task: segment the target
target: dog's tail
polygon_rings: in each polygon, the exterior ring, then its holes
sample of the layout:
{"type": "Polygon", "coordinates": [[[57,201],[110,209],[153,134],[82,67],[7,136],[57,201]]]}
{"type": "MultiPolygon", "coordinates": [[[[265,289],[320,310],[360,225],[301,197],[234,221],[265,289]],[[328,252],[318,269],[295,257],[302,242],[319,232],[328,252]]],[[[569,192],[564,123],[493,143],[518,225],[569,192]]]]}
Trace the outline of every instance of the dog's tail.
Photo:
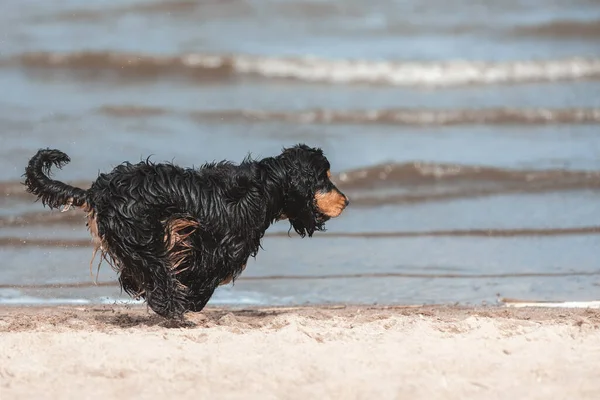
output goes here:
{"type": "Polygon", "coordinates": [[[68,155],[58,150],[46,149],[41,149],[31,158],[25,172],[26,179],[24,183],[27,187],[27,191],[37,196],[44,206],[48,205],[51,208],[58,208],[62,206],[84,206],[86,199],[86,191],[82,189],[49,178],[52,165],[60,169],[71,161],[68,155]]]}

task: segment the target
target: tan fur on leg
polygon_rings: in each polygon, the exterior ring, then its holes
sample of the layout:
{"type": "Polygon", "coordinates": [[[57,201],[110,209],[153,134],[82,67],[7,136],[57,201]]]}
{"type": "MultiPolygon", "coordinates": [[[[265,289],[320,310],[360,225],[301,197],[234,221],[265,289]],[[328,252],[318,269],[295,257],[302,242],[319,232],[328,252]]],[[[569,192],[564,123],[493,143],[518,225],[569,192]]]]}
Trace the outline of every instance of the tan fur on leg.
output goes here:
{"type": "Polygon", "coordinates": [[[93,280],[96,285],[98,282],[99,271],[103,261],[107,261],[108,264],[114,269],[113,264],[108,260],[107,255],[107,247],[98,232],[98,227],[96,219],[94,210],[86,204],[83,204],[82,207],[87,214],[87,226],[90,233],[92,237],[93,249],[92,257],[89,264],[90,276],[93,280]],[[95,279],[93,274],[92,267],[94,261],[97,255],[99,249],[100,251],[100,260],[97,266],[97,269],[95,279]]]}
{"type": "Polygon", "coordinates": [[[186,270],[189,266],[182,269],[180,267],[189,255],[193,248],[188,239],[196,230],[199,226],[198,222],[192,219],[186,218],[176,218],[165,223],[165,234],[164,239],[170,260],[170,267],[174,274],[178,274],[186,270]]]}

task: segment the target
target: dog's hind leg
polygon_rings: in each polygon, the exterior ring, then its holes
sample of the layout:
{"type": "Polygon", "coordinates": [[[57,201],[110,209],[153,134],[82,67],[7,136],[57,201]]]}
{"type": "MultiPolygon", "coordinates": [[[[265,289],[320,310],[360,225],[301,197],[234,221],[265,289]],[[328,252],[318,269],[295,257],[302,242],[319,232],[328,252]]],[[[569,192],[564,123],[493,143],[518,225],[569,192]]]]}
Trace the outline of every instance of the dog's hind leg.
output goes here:
{"type": "Polygon", "coordinates": [[[130,248],[125,257],[123,253],[115,251],[114,257],[117,261],[115,267],[121,288],[135,299],[145,298],[149,307],[157,314],[166,318],[181,319],[186,310],[187,304],[187,288],[178,281],[170,269],[170,261],[168,257],[159,255],[151,251],[134,251],[130,248]]]}
{"type": "Polygon", "coordinates": [[[114,267],[118,274],[120,284],[123,290],[134,298],[145,298],[149,307],[160,316],[167,318],[181,319],[187,308],[187,287],[181,284],[172,268],[172,260],[165,251],[162,243],[150,243],[146,246],[133,246],[125,241],[110,244],[111,255],[115,262],[114,267]]]}

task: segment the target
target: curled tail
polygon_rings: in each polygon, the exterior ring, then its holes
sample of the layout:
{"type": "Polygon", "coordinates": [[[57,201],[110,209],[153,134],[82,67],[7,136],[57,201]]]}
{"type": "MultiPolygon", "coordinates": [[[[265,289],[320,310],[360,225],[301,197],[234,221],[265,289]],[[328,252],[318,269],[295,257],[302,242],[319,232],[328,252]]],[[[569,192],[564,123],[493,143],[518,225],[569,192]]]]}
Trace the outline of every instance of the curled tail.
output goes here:
{"type": "Polygon", "coordinates": [[[82,206],[85,202],[86,196],[86,191],[82,189],[49,178],[52,165],[60,169],[70,161],[68,155],[58,150],[46,149],[41,149],[31,158],[25,172],[26,179],[24,183],[27,187],[27,191],[37,196],[44,206],[48,205],[51,208],[57,208],[67,205],[82,206]]]}

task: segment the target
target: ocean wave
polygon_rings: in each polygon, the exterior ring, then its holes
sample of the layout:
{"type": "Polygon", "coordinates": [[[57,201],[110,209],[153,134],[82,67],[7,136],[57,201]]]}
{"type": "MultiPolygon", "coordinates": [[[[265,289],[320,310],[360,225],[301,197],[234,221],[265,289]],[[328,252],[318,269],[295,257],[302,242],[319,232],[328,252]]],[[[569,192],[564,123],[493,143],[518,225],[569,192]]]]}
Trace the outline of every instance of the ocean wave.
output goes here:
{"type": "MultiPolygon", "coordinates": [[[[337,232],[325,232],[314,237],[327,238],[372,239],[406,238],[425,237],[485,237],[494,238],[517,237],[538,237],[580,235],[600,235],[600,226],[581,226],[583,227],[527,228],[485,229],[461,229],[439,230],[409,231],[337,232]]],[[[0,247],[38,247],[91,248],[92,244],[91,239],[67,239],[45,238],[0,237],[0,247]]],[[[287,232],[267,232],[264,236],[273,238],[290,237],[287,232]]]]}
{"type": "Polygon", "coordinates": [[[524,170],[454,164],[417,162],[410,163],[392,163],[355,169],[337,174],[333,179],[352,199],[353,206],[374,207],[385,205],[396,205],[432,202],[444,202],[461,199],[517,194],[526,195],[545,193],[600,189],[600,171],[577,171],[558,169],[534,170],[524,170]]]}
{"type": "Polygon", "coordinates": [[[26,295],[17,290],[17,285],[0,285],[0,305],[75,305],[80,305],[89,304],[90,300],[79,298],[44,298],[26,295]]]}
{"type": "MultiPolygon", "coordinates": [[[[380,124],[414,126],[435,126],[485,124],[501,125],[518,124],[583,124],[600,123],[600,109],[551,109],[545,108],[529,109],[494,108],[492,109],[426,110],[412,109],[360,110],[335,110],[319,109],[303,111],[230,110],[218,111],[202,111],[194,112],[193,117],[201,119],[214,119],[220,121],[280,121],[301,124],[380,124]]],[[[123,106],[103,110],[108,114],[122,116],[129,116],[150,115],[157,110],[149,109],[145,111],[138,108],[123,106]]]]}
{"type": "Polygon", "coordinates": [[[389,163],[359,168],[340,173],[336,178],[341,186],[350,189],[368,189],[382,184],[386,186],[411,185],[419,185],[444,182],[445,183],[474,183],[479,184],[486,183],[524,183],[532,185],[540,182],[556,184],[558,188],[564,184],[568,184],[585,188],[597,188],[600,184],[600,171],[582,171],[558,169],[529,170],[521,169],[498,168],[494,167],[443,163],[423,162],[412,162],[408,163],[389,163]]]}
{"type": "MultiPolygon", "coordinates": [[[[524,108],[440,109],[404,109],[341,110],[337,109],[323,109],[279,111],[243,109],[191,111],[188,115],[196,120],[226,122],[287,122],[297,124],[362,124],[416,126],[438,126],[483,124],[494,125],[507,125],[577,124],[600,124],[600,108],[574,108],[568,109],[546,108],[524,108]]],[[[130,118],[150,117],[176,113],[183,114],[166,108],[137,105],[106,105],[96,109],[100,113],[111,117],[130,118]]]]}
{"type": "Polygon", "coordinates": [[[92,283],[91,285],[87,282],[78,282],[80,283],[43,284],[39,285],[35,284],[13,285],[8,284],[0,285],[0,305],[35,305],[39,306],[48,305],[80,305],[109,304],[114,305],[118,304],[125,305],[134,305],[143,304],[143,301],[129,298],[118,299],[110,297],[90,298],[47,297],[39,297],[26,294],[21,291],[24,289],[34,289],[39,286],[37,289],[46,289],[77,288],[88,288],[94,286],[113,287],[117,286],[115,282],[103,282],[98,285],[92,283]]]}
{"type": "Polygon", "coordinates": [[[423,62],[415,61],[389,61],[338,59],[326,59],[314,57],[283,57],[234,54],[226,55],[194,53],[170,56],[103,51],[66,53],[46,52],[25,53],[8,60],[4,64],[46,69],[58,69],[78,71],[84,70],[140,79],[154,77],[158,75],[173,75],[208,80],[231,78],[235,76],[246,76],[270,79],[289,79],[307,82],[340,84],[359,83],[401,86],[434,87],[447,87],[467,85],[508,84],[531,82],[547,82],[589,79],[598,79],[600,75],[600,58],[577,57],[551,60],[529,60],[494,62],[460,60],[423,62]]]}
{"type": "Polygon", "coordinates": [[[77,9],[59,13],[59,14],[44,18],[46,20],[73,21],[92,21],[104,18],[115,18],[129,13],[136,14],[154,14],[177,13],[186,14],[202,6],[197,0],[170,0],[168,1],[146,1],[139,3],[112,8],[90,9],[77,9]]]}
{"type": "Polygon", "coordinates": [[[115,117],[141,117],[158,116],[170,113],[169,109],[158,107],[143,106],[133,105],[107,105],[99,108],[98,111],[103,114],[115,117]]]}
{"type": "Polygon", "coordinates": [[[196,21],[203,20],[209,20],[221,17],[246,16],[253,11],[253,4],[244,0],[229,0],[225,2],[217,0],[184,0],[146,1],[122,5],[113,4],[117,7],[103,7],[95,9],[84,8],[72,9],[55,14],[38,16],[33,21],[46,22],[93,22],[105,20],[113,21],[118,18],[129,15],[148,16],[156,15],[174,17],[192,18],[196,21]]]}
{"type": "MultiPolygon", "coordinates": [[[[20,227],[40,225],[44,226],[49,225],[79,225],[85,223],[84,214],[76,212],[68,212],[64,213],[56,211],[49,211],[28,212],[4,216],[0,216],[0,228],[20,227]]],[[[30,194],[32,202],[34,199],[30,194]]]]}
{"type": "Polygon", "coordinates": [[[578,20],[556,20],[532,25],[525,25],[514,28],[513,33],[518,36],[524,36],[547,37],[555,39],[566,38],[571,38],[580,40],[584,38],[600,39],[600,20],[592,20],[588,21],[578,20]]]}
{"type": "MultiPolygon", "coordinates": [[[[552,272],[518,272],[496,273],[421,273],[399,272],[365,273],[332,274],[318,275],[277,275],[255,276],[241,276],[235,281],[268,281],[291,280],[323,280],[379,278],[401,278],[424,279],[503,279],[526,278],[537,278],[541,277],[554,278],[596,276],[600,275],[600,270],[596,270],[588,271],[582,270],[580,271],[552,272]]],[[[85,282],[45,283],[33,284],[0,284],[0,290],[31,290],[77,288],[84,288],[100,286],[105,287],[118,287],[118,281],[93,282],[87,281],[85,282]]],[[[427,269],[422,267],[418,269],[427,269]]]]}

